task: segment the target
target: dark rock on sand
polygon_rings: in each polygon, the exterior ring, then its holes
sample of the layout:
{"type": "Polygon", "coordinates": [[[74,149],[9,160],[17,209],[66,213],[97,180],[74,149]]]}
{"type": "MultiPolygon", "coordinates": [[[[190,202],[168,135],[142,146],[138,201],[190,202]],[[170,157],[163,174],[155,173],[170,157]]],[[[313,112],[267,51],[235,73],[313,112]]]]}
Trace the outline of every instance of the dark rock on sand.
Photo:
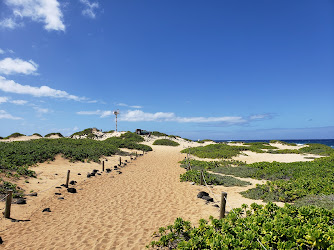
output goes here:
{"type": "Polygon", "coordinates": [[[44,208],[42,212],[51,212],[51,209],[49,208],[45,208],[45,210],[44,208]]]}
{"type": "Polygon", "coordinates": [[[202,198],[204,196],[209,196],[209,194],[207,192],[203,191],[202,191],[198,193],[197,198],[202,198]]]}
{"type": "Polygon", "coordinates": [[[26,204],[26,200],[23,198],[18,198],[16,202],[16,204],[26,204]]]}
{"type": "Polygon", "coordinates": [[[213,202],[213,198],[209,196],[202,196],[202,200],[203,199],[209,202],[213,202]]]}
{"type": "Polygon", "coordinates": [[[71,193],[77,193],[76,189],[74,188],[68,188],[67,191],[71,193]]]}

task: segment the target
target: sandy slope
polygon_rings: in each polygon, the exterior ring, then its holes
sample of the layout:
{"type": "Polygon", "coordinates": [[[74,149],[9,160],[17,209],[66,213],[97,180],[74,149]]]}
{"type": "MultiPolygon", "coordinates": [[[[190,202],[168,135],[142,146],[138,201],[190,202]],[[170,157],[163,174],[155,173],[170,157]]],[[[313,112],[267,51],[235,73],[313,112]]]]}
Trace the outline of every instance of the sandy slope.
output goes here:
{"type": "MultiPolygon", "coordinates": [[[[62,190],[64,200],[58,200],[58,195],[42,201],[33,213],[29,214],[13,209],[12,217],[16,219],[31,219],[27,222],[12,222],[8,229],[0,233],[4,242],[3,249],[144,249],[145,245],[149,243],[152,233],[160,227],[172,223],[178,216],[195,222],[202,217],[208,218],[210,214],[218,216],[219,210],[211,205],[205,205],[204,201],[196,198],[198,191],[204,189],[203,187],[193,186],[188,183],[179,183],[179,176],[184,170],[178,167],[178,163],[183,157],[179,152],[180,148],[169,148],[164,151],[165,147],[157,146],[155,150],[138,159],[122,169],[123,174],[106,174],[85,180],[77,185],[78,193],[73,195],[62,190]],[[51,207],[51,213],[42,213],[42,208],[51,207]]],[[[35,202],[30,199],[29,203],[35,202]]],[[[52,192],[56,192],[54,188],[52,192]]]]}
{"type": "MultiPolygon", "coordinates": [[[[196,198],[198,191],[206,191],[219,201],[221,192],[224,191],[228,193],[227,211],[244,203],[250,204],[254,202],[261,203],[263,202],[244,198],[238,193],[263,182],[247,178],[254,185],[246,187],[209,187],[193,185],[179,182],[179,175],[185,171],[177,163],[186,156],[179,151],[189,146],[197,146],[199,143],[187,142],[182,142],[180,147],[153,146],[154,151],[146,154],[121,169],[123,173],[119,174],[114,171],[110,174],[104,173],[99,176],[87,179],[85,174],[95,168],[100,170],[102,166],[95,163],[70,163],[58,156],[55,162],[41,164],[34,169],[38,174],[38,179],[32,180],[26,184],[26,189],[33,189],[40,194],[36,197],[29,197],[27,205],[12,205],[12,218],[20,220],[29,220],[31,221],[13,222],[5,218],[0,218],[0,235],[4,241],[0,248],[7,249],[143,249],[152,239],[151,235],[161,227],[172,223],[178,216],[196,223],[201,218],[207,218],[211,215],[219,217],[219,208],[206,204],[203,200],[196,198]],[[67,169],[71,169],[71,180],[79,181],[76,187],[79,193],[71,194],[63,189],[59,190],[53,186],[63,184],[67,169]],[[59,200],[55,192],[61,192],[65,200],[59,200]],[[46,207],[51,209],[51,213],[41,212],[46,207]],[[78,172],[82,173],[79,177],[78,172]]],[[[109,157],[105,167],[113,167],[118,161],[118,156],[114,157],[109,157]]],[[[148,139],[146,144],[152,145],[153,139],[148,139]]],[[[5,205],[2,201],[0,209],[5,205]]]]}

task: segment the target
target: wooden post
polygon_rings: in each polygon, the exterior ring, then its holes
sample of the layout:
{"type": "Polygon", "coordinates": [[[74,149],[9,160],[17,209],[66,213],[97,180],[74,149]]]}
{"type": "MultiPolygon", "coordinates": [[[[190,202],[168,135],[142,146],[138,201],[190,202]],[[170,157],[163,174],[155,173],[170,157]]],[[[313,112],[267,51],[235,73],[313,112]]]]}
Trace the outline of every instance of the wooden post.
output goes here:
{"type": "Polygon", "coordinates": [[[203,174],[203,170],[201,170],[200,173],[200,185],[204,185],[203,174]]]}
{"type": "Polygon", "coordinates": [[[12,200],[12,196],[13,192],[12,190],[8,190],[7,193],[6,201],[5,212],[4,214],[5,218],[10,218],[10,213],[12,200]]]}
{"type": "Polygon", "coordinates": [[[68,170],[67,175],[66,183],[65,186],[68,187],[70,175],[70,170],[68,170]]]}
{"type": "Polygon", "coordinates": [[[135,154],[136,156],[137,158],[138,156],[137,150],[135,154]]]}
{"type": "Polygon", "coordinates": [[[145,153],[143,149],[143,151],[143,156],[145,153]]]}
{"type": "Polygon", "coordinates": [[[122,157],[119,157],[119,165],[120,167],[122,163],[121,158],[122,157]]]}
{"type": "Polygon", "coordinates": [[[103,172],[105,168],[104,161],[102,161],[102,170],[103,172]]]}
{"type": "Polygon", "coordinates": [[[225,217],[225,213],[226,205],[227,194],[226,192],[222,192],[221,195],[221,199],[220,214],[220,219],[224,218],[225,217]]]}

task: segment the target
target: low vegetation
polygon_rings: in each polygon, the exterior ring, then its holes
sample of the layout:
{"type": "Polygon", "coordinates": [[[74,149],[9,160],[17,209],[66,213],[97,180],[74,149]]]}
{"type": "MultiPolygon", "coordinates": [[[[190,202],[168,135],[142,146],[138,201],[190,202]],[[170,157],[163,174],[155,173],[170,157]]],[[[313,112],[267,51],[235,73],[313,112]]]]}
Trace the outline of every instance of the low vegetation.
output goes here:
{"type": "Polygon", "coordinates": [[[33,136],[44,137],[38,133],[34,133],[33,136]]]}
{"type": "Polygon", "coordinates": [[[41,139],[26,141],[19,141],[8,143],[4,142],[0,142],[0,172],[7,177],[20,176],[25,176],[36,177],[35,172],[27,168],[29,167],[43,162],[54,160],[56,155],[60,154],[65,158],[73,162],[78,161],[84,162],[89,161],[99,162],[100,157],[105,156],[110,156],[116,154],[126,154],[119,149],[123,148],[134,149],[146,151],[150,151],[153,149],[146,145],[138,144],[137,142],[142,140],[141,137],[133,133],[129,132],[120,137],[115,137],[109,138],[103,141],[99,141],[88,139],[76,140],[68,138],[62,138],[55,140],[45,138],[41,139]]]}
{"type": "Polygon", "coordinates": [[[157,139],[159,140],[155,140],[153,143],[153,145],[159,145],[174,146],[179,146],[180,144],[174,141],[167,139],[157,139]]]}
{"type": "Polygon", "coordinates": [[[5,139],[15,138],[23,136],[24,136],[26,135],[16,132],[14,133],[13,133],[10,135],[4,138],[5,139]]]}
{"type": "Polygon", "coordinates": [[[46,134],[45,137],[47,138],[53,136],[57,136],[61,138],[64,136],[60,133],[48,133],[50,134],[46,134]]]}
{"type": "MultiPolygon", "coordinates": [[[[207,184],[210,185],[220,185],[228,187],[233,186],[246,186],[251,184],[251,183],[244,181],[242,181],[233,177],[229,176],[223,176],[209,173],[205,171],[203,171],[204,178],[207,184]]],[[[182,183],[182,181],[186,181],[195,182],[196,184],[200,184],[201,175],[201,171],[195,170],[190,170],[185,173],[180,175],[180,179],[182,183]]]]}
{"type": "Polygon", "coordinates": [[[283,207],[279,207],[273,203],[269,203],[264,206],[254,203],[249,207],[245,204],[240,208],[233,209],[225,218],[220,220],[210,217],[210,223],[202,218],[197,227],[193,227],[189,221],[185,221],[181,218],[177,218],[173,225],[165,227],[161,227],[155,235],[158,239],[150,243],[149,247],[155,248],[178,249],[220,249],[224,250],[233,249],[334,249],[334,212],[321,208],[311,207],[297,207],[287,204],[283,207]]]}

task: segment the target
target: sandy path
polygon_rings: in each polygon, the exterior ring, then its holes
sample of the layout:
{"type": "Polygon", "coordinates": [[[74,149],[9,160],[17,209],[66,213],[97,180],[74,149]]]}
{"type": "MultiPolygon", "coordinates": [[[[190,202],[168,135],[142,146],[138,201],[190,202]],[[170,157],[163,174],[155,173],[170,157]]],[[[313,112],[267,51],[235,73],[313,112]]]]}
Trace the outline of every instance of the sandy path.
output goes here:
{"type": "Polygon", "coordinates": [[[145,249],[145,245],[150,242],[152,233],[160,227],[173,223],[178,216],[196,223],[201,218],[208,218],[210,214],[218,216],[219,209],[210,205],[205,205],[204,201],[196,197],[198,191],[205,190],[205,187],[193,186],[188,183],[179,183],[179,175],[185,171],[178,166],[178,161],[185,157],[179,153],[180,147],[166,149],[162,146],[156,146],[153,151],[131,163],[127,167],[122,169],[123,174],[106,174],[85,180],[77,185],[78,194],[71,194],[61,190],[65,199],[60,201],[56,195],[40,204],[40,208],[29,216],[18,218],[13,213],[12,217],[16,219],[32,219],[28,222],[13,222],[8,229],[0,233],[4,243],[0,248],[7,249],[145,249]],[[52,213],[42,213],[42,208],[50,207],[52,213]]]}

